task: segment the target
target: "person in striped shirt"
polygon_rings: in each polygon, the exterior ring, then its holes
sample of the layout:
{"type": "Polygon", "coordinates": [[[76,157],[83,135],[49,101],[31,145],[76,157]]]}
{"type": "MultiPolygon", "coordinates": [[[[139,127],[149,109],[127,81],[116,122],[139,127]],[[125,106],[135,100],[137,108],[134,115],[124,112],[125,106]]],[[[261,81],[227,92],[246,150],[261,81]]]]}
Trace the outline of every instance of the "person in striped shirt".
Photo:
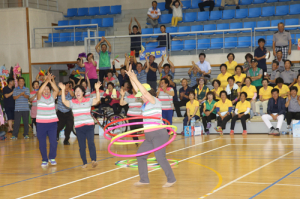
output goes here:
{"type": "Polygon", "coordinates": [[[107,84],[110,82],[112,82],[115,86],[118,81],[118,80],[113,77],[113,71],[112,70],[108,70],[107,73],[107,77],[104,78],[104,82],[103,82],[105,86],[105,89],[107,89],[107,84]]]}
{"type": "Polygon", "coordinates": [[[169,80],[166,78],[162,78],[160,83],[160,87],[158,90],[157,95],[158,99],[162,102],[162,118],[163,118],[169,121],[172,126],[173,108],[174,110],[173,100],[174,92],[173,88],[169,86],[169,80]]]}
{"type": "Polygon", "coordinates": [[[57,148],[57,142],[56,137],[57,125],[58,119],[55,110],[55,100],[58,94],[59,90],[55,83],[53,74],[48,73],[46,77],[46,81],[42,84],[37,94],[37,114],[36,118],[37,126],[37,137],[39,141],[39,147],[42,157],[42,167],[48,166],[48,160],[52,166],[57,164],[55,160],[56,156],[57,148]],[[49,157],[47,156],[47,135],[49,139],[50,145],[49,157]],[[53,88],[53,93],[51,93],[51,88],[53,88]]]}
{"type": "MultiPolygon", "coordinates": [[[[33,91],[30,92],[30,96],[29,100],[32,104],[31,110],[30,113],[31,118],[32,122],[32,127],[34,130],[34,126],[33,126],[34,124],[36,128],[36,123],[37,107],[37,93],[39,89],[39,81],[36,80],[32,82],[32,85],[33,91]]],[[[36,133],[35,134],[36,136],[36,133]]]]}
{"type": "MultiPolygon", "coordinates": [[[[135,97],[139,97],[143,100],[142,111],[142,115],[146,117],[149,116],[160,118],[162,117],[162,103],[155,97],[155,92],[153,88],[151,88],[149,84],[141,84],[138,79],[135,73],[131,69],[131,65],[126,73],[127,73],[132,83],[133,88],[138,91],[135,97]]],[[[138,149],[137,153],[142,153],[150,150],[160,146],[168,141],[169,137],[167,130],[164,128],[160,129],[153,129],[145,130],[145,140],[138,149]]],[[[162,187],[171,187],[176,181],[174,174],[171,167],[166,158],[166,148],[163,148],[155,152],[155,156],[159,164],[164,171],[167,178],[167,183],[162,187]]],[[[149,184],[148,172],[147,159],[148,155],[145,155],[137,157],[138,163],[138,167],[140,178],[140,180],[133,185],[137,186],[145,185],[149,184]]],[[[161,124],[164,122],[160,119],[144,119],[143,122],[155,122],[161,124]]],[[[144,127],[156,126],[158,124],[144,124],[144,127]]]]}
{"type": "Polygon", "coordinates": [[[94,140],[94,121],[91,115],[91,106],[94,106],[98,104],[100,100],[100,94],[99,90],[102,85],[99,81],[95,84],[96,98],[84,98],[85,90],[81,85],[77,85],[74,89],[75,93],[75,99],[67,100],[65,94],[66,87],[63,83],[59,83],[59,87],[61,88],[62,92],[62,101],[65,106],[71,108],[74,116],[74,123],[80,150],[80,155],[83,162],[82,168],[87,168],[86,149],[86,139],[88,142],[89,151],[92,162],[92,166],[94,169],[97,165],[96,158],[96,150],[94,140]]]}

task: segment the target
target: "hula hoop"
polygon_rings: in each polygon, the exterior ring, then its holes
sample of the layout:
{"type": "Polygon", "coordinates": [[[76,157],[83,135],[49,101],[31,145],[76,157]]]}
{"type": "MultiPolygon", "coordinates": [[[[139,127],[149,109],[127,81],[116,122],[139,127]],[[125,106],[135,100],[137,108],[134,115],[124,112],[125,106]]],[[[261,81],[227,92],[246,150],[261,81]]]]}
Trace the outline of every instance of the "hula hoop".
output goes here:
{"type": "MultiPolygon", "coordinates": [[[[138,166],[136,161],[138,160],[136,159],[132,159],[128,160],[124,160],[118,161],[114,164],[118,166],[119,166],[123,167],[121,166],[126,167],[124,166],[131,168],[137,168],[138,166]],[[135,163],[132,163],[133,162],[135,163]]],[[[161,166],[157,163],[150,163],[152,164],[148,164],[148,168],[152,168],[152,169],[156,168],[160,168],[161,166]]],[[[173,162],[169,165],[171,166],[174,166],[179,164],[179,162],[177,160],[167,159],[169,162],[173,162]]],[[[149,158],[148,157],[147,162],[150,161],[157,161],[155,157],[151,158],[149,158]]]]}

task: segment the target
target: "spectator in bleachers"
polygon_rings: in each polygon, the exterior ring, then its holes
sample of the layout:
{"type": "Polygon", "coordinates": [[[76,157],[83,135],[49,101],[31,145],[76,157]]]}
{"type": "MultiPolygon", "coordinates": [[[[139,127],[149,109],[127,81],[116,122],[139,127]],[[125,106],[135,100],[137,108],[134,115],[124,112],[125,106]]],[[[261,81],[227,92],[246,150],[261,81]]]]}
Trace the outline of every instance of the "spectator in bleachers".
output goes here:
{"type": "Polygon", "coordinates": [[[113,71],[112,70],[108,70],[107,73],[107,77],[105,77],[103,83],[106,90],[107,88],[107,84],[110,82],[112,82],[115,86],[118,80],[113,77],[113,71]]]}
{"type": "Polygon", "coordinates": [[[263,72],[267,72],[266,58],[267,59],[268,59],[270,55],[269,51],[266,49],[264,45],[265,45],[265,39],[261,38],[258,40],[258,44],[259,46],[255,49],[254,54],[254,59],[257,60],[258,64],[257,67],[263,70],[263,72]],[[268,58],[267,56],[268,54],[268,58]]]}
{"type": "MultiPolygon", "coordinates": [[[[165,0],[165,7],[168,11],[168,14],[172,14],[172,7],[171,9],[170,4],[174,2],[173,1],[173,0],[165,0]]],[[[173,4],[173,5],[174,5],[175,4],[173,4]]]]}
{"type": "Polygon", "coordinates": [[[189,96],[189,103],[188,101],[186,105],[187,113],[187,117],[186,115],[183,121],[183,127],[189,125],[190,125],[190,120],[191,122],[192,118],[195,118],[195,120],[199,120],[200,118],[199,106],[199,102],[195,99],[195,93],[191,91],[188,96],[189,96]]]}
{"type": "Polygon", "coordinates": [[[280,50],[279,49],[276,53],[276,59],[273,61],[277,61],[279,66],[278,69],[281,73],[282,72],[285,70],[285,66],[284,61],[282,58],[282,51],[280,50]]]}
{"type": "Polygon", "coordinates": [[[247,94],[247,102],[248,100],[251,104],[251,108],[254,114],[256,111],[255,106],[257,95],[257,90],[255,86],[251,85],[252,79],[250,77],[246,77],[245,80],[245,86],[243,86],[241,92],[246,92],[247,94]]]}
{"type": "Polygon", "coordinates": [[[172,87],[170,87],[169,80],[166,78],[162,78],[160,82],[160,85],[157,92],[157,96],[156,97],[161,101],[162,105],[162,118],[168,120],[170,123],[171,126],[172,124],[173,110],[174,106],[173,101],[174,91],[172,87]]]}
{"type": "Polygon", "coordinates": [[[201,77],[200,68],[195,65],[193,61],[192,64],[193,64],[191,68],[189,69],[188,74],[190,78],[190,87],[194,89],[197,87],[197,79],[199,79],[201,77]]]}
{"type": "Polygon", "coordinates": [[[177,90],[176,83],[175,83],[172,81],[173,77],[169,74],[165,76],[169,81],[170,87],[173,88],[174,91],[173,102],[177,102],[178,100],[177,90]]]}
{"type": "Polygon", "coordinates": [[[113,108],[114,115],[119,113],[120,99],[120,95],[119,91],[118,91],[113,87],[115,87],[113,83],[111,82],[110,81],[107,85],[107,89],[103,95],[104,99],[100,104],[98,108],[99,115],[103,113],[103,107],[108,107],[113,108]]]}
{"type": "Polygon", "coordinates": [[[213,80],[212,84],[214,88],[210,91],[214,92],[215,100],[215,101],[219,101],[220,99],[220,92],[224,90],[221,86],[220,88],[221,83],[218,79],[214,79],[216,80],[213,80]]]}
{"type": "Polygon", "coordinates": [[[207,94],[207,100],[204,102],[203,107],[202,120],[205,132],[205,134],[209,134],[210,133],[209,130],[211,126],[211,121],[212,119],[216,119],[216,110],[215,106],[216,102],[214,99],[214,92],[210,91],[207,94]]]}
{"type": "Polygon", "coordinates": [[[290,60],[286,60],[284,61],[285,65],[285,69],[284,71],[280,73],[280,77],[282,78],[285,85],[289,86],[289,88],[295,83],[297,82],[297,78],[298,72],[297,72],[293,70],[291,70],[292,62],[290,60]]]}
{"type": "MultiPolygon", "coordinates": [[[[141,49],[141,37],[139,36],[135,36],[137,37],[133,37],[129,38],[131,39],[131,51],[135,51],[135,56],[138,57],[139,57],[139,52],[141,49]]],[[[132,17],[129,25],[129,35],[141,35],[141,29],[142,29],[140,24],[136,18],[134,17],[135,22],[136,20],[137,25],[135,25],[132,27],[132,31],[131,32],[132,21],[132,17]]]]}
{"type": "Polygon", "coordinates": [[[242,127],[243,129],[243,133],[241,134],[246,135],[247,133],[246,124],[246,120],[249,119],[250,119],[250,110],[251,106],[249,101],[246,100],[247,96],[247,94],[246,92],[242,92],[240,95],[240,100],[237,104],[235,108],[235,113],[233,117],[232,116],[231,125],[231,129],[230,134],[234,134],[234,128],[237,120],[241,120],[242,127]]]}
{"type": "MultiPolygon", "coordinates": [[[[90,80],[91,87],[91,91],[94,91],[94,84],[97,83],[98,79],[97,72],[97,63],[98,62],[94,61],[94,55],[91,53],[90,52],[87,56],[87,62],[84,62],[83,64],[80,62],[78,63],[80,67],[85,67],[85,72],[89,78],[90,80]]],[[[103,78],[102,81],[103,83],[103,78]]],[[[75,86],[74,84],[73,87],[75,86]]]]}
{"type": "Polygon", "coordinates": [[[239,87],[243,87],[242,86],[244,83],[244,79],[246,78],[246,74],[241,72],[243,71],[243,67],[239,65],[238,64],[235,68],[235,74],[234,76],[235,82],[239,87]]]}
{"type": "Polygon", "coordinates": [[[290,89],[290,95],[287,97],[285,107],[288,108],[288,111],[286,115],[287,125],[287,129],[291,129],[291,119],[300,120],[300,97],[298,96],[297,95],[298,90],[297,87],[293,86],[290,89]]]}
{"type": "Polygon", "coordinates": [[[83,86],[85,90],[85,94],[84,97],[89,98],[90,98],[91,92],[91,88],[89,79],[86,73],[86,79],[83,79],[83,77],[81,77],[80,81],[76,84],[79,85],[83,86]]]}
{"type": "MultiPolygon", "coordinates": [[[[142,64],[139,61],[136,66],[136,70],[134,70],[134,72],[137,76],[137,78],[141,84],[147,83],[147,74],[149,71],[149,69],[150,65],[148,60],[146,56],[145,59],[146,57],[146,65],[147,67],[143,70],[142,64]]],[[[126,70],[128,71],[128,66],[126,70]]],[[[129,66],[129,64],[126,65],[129,66]]]]}
{"type": "Polygon", "coordinates": [[[235,56],[233,53],[229,53],[227,56],[228,61],[225,62],[225,63],[227,67],[227,72],[231,74],[232,75],[236,74],[235,73],[235,68],[238,64],[235,60],[234,62],[235,56]]]}
{"type": "Polygon", "coordinates": [[[239,101],[240,97],[240,88],[235,82],[235,80],[233,76],[229,76],[231,77],[228,77],[228,84],[225,90],[227,94],[227,98],[231,101],[233,105],[237,105],[235,104],[239,101]]]}
{"type": "Polygon", "coordinates": [[[276,52],[280,50],[282,51],[282,57],[285,61],[287,59],[288,55],[291,55],[291,50],[292,44],[290,31],[284,30],[284,25],[281,21],[279,24],[278,22],[278,31],[275,32],[273,36],[273,54],[276,58],[276,52]]]}
{"type": "Polygon", "coordinates": [[[199,3],[198,6],[201,12],[204,11],[205,11],[204,8],[205,7],[209,6],[209,11],[212,11],[214,8],[215,4],[214,0],[201,0],[203,1],[199,3]]]}
{"type": "Polygon", "coordinates": [[[135,54],[135,50],[134,52],[134,56],[128,56],[126,52],[125,57],[124,66],[128,65],[127,64],[128,61],[130,65],[131,63],[132,69],[132,70],[136,70],[136,66],[137,62],[135,54]]]}
{"type": "Polygon", "coordinates": [[[290,90],[288,86],[284,84],[284,82],[282,78],[280,77],[279,76],[276,80],[276,85],[277,86],[273,87],[279,90],[279,96],[285,99],[290,93],[290,90]]]}
{"type": "Polygon", "coordinates": [[[217,127],[213,129],[215,129],[221,135],[223,135],[223,131],[226,127],[226,123],[232,118],[232,106],[233,108],[231,101],[227,99],[227,95],[226,91],[221,91],[220,96],[221,98],[222,99],[215,104],[217,115],[217,127]]]}
{"type": "MultiPolygon", "coordinates": [[[[257,91],[259,91],[259,90],[262,86],[263,69],[257,67],[258,65],[258,61],[255,59],[253,59],[251,63],[252,64],[252,68],[247,72],[247,77],[250,77],[252,81],[251,80],[251,85],[255,86],[257,91]]],[[[258,94],[259,96],[259,93],[258,94]]]]}
{"type": "Polygon", "coordinates": [[[228,83],[227,81],[228,77],[232,76],[231,74],[227,72],[227,66],[226,64],[222,64],[220,65],[220,69],[221,73],[217,76],[217,78],[221,83],[221,88],[225,89],[228,83]]]}
{"type": "Polygon", "coordinates": [[[272,71],[270,75],[268,73],[266,77],[267,78],[269,79],[269,85],[273,87],[276,85],[276,78],[280,77],[280,71],[278,69],[278,65],[279,65],[278,61],[273,60],[275,61],[272,62],[272,71]]]}
{"type": "Polygon", "coordinates": [[[219,9],[220,10],[224,10],[225,3],[227,5],[236,5],[236,9],[240,9],[238,2],[239,4],[239,0],[223,0],[221,1],[221,5],[219,9]]]}
{"type": "Polygon", "coordinates": [[[269,82],[269,80],[265,78],[265,79],[262,80],[262,83],[263,87],[259,89],[259,102],[258,100],[255,104],[256,110],[254,113],[254,116],[260,116],[260,108],[262,105],[263,110],[263,114],[267,114],[268,100],[272,97],[271,92],[271,90],[274,88],[270,86],[268,86],[269,82]]]}
{"type": "Polygon", "coordinates": [[[175,109],[176,111],[177,117],[182,117],[181,110],[180,112],[180,107],[185,106],[186,106],[186,104],[189,100],[189,92],[193,91],[194,90],[190,87],[188,85],[187,79],[183,78],[181,81],[182,88],[179,89],[179,95],[180,101],[176,102],[174,102],[175,109]]]}
{"type": "Polygon", "coordinates": [[[13,131],[13,125],[15,110],[15,101],[13,97],[13,92],[15,83],[13,78],[8,78],[7,83],[7,87],[6,85],[3,89],[3,99],[4,107],[7,118],[8,128],[8,132],[12,133],[13,131]]]}
{"type": "Polygon", "coordinates": [[[125,70],[126,68],[122,65],[121,64],[120,73],[117,72],[115,68],[115,63],[113,60],[112,64],[113,66],[113,70],[115,74],[118,79],[120,87],[124,86],[124,83],[127,81],[129,81],[129,79],[126,73],[125,74],[125,70]]]}
{"type": "MultiPolygon", "coordinates": [[[[110,58],[111,53],[112,49],[110,42],[103,36],[99,43],[95,46],[95,49],[96,51],[99,55],[99,79],[101,83],[103,83],[104,77],[105,76],[106,76],[107,71],[111,69],[110,58]],[[101,46],[101,51],[100,48],[100,44],[101,46]],[[107,44],[108,46],[108,51],[107,48],[107,44]],[[104,43],[105,41],[106,43],[106,44],[104,43]]],[[[90,77],[88,78],[90,78],[92,90],[93,90],[94,87],[90,77]]],[[[96,80],[95,84],[97,82],[96,80]]],[[[98,80],[98,77],[97,78],[98,80]]]]}
{"type": "Polygon", "coordinates": [[[162,56],[162,60],[159,64],[158,68],[159,72],[161,75],[161,77],[165,77],[167,75],[171,75],[173,79],[175,74],[175,69],[174,64],[170,61],[169,57],[169,55],[167,59],[168,63],[167,63],[162,66],[162,65],[164,61],[164,56],[162,56]]]}
{"type": "Polygon", "coordinates": [[[286,108],[285,106],[286,100],[279,96],[279,91],[277,88],[273,88],[271,92],[272,94],[272,98],[269,99],[268,103],[267,114],[262,115],[262,119],[270,131],[269,135],[274,135],[279,136],[280,134],[280,130],[285,116],[286,108]],[[276,121],[277,119],[277,124],[276,129],[273,127],[270,121],[272,119],[276,121]]]}
{"type": "Polygon", "coordinates": [[[70,68],[70,73],[71,73],[69,77],[70,79],[74,80],[75,84],[77,84],[80,78],[76,78],[75,75],[77,75],[77,70],[80,74],[80,76],[84,78],[85,76],[85,69],[86,71],[85,67],[79,67],[82,66],[83,63],[83,62],[82,58],[78,58],[77,61],[77,63],[75,67],[71,69],[70,68]],[[82,64],[80,64],[81,62],[82,64]]]}
{"type": "Polygon", "coordinates": [[[152,7],[148,9],[147,18],[147,23],[152,24],[150,25],[154,28],[157,28],[158,26],[158,20],[161,14],[161,12],[159,8],[157,8],[157,1],[152,1],[152,7]]]}
{"type": "MultiPolygon", "coordinates": [[[[199,56],[199,61],[195,64],[199,67],[200,71],[200,74],[205,77],[205,79],[209,80],[210,78],[211,70],[211,66],[209,62],[205,61],[206,55],[205,53],[200,53],[199,56]]],[[[194,61],[193,63],[192,61],[193,65],[195,65],[194,61]]]]}
{"type": "Polygon", "coordinates": [[[172,2],[170,4],[170,9],[171,7],[173,11],[172,24],[173,27],[176,27],[179,21],[182,21],[182,17],[183,17],[182,13],[182,9],[183,5],[180,0],[172,0],[172,2]],[[173,4],[174,2],[174,6],[173,4]]]}
{"type": "Polygon", "coordinates": [[[243,68],[243,72],[245,73],[249,72],[248,71],[251,67],[251,61],[253,58],[252,54],[251,53],[247,53],[245,56],[245,60],[246,60],[244,63],[243,68]]]}
{"type": "Polygon", "coordinates": [[[297,87],[298,91],[297,95],[300,96],[300,74],[298,74],[297,79],[297,81],[293,86],[297,87]]]}
{"type": "MultiPolygon", "coordinates": [[[[157,88],[157,76],[156,71],[157,73],[158,66],[156,62],[154,62],[155,60],[155,55],[151,54],[149,57],[149,66],[144,66],[144,69],[148,68],[147,81],[147,82],[151,87],[152,88],[153,88],[155,92],[157,88]]],[[[146,61],[145,65],[147,63],[147,59],[146,61]]]]}
{"type": "Polygon", "coordinates": [[[198,86],[195,88],[195,92],[196,98],[199,102],[200,107],[200,111],[201,115],[203,111],[203,105],[201,105],[205,102],[206,98],[206,94],[209,92],[209,88],[206,85],[207,81],[204,77],[200,77],[198,80],[198,86]]]}

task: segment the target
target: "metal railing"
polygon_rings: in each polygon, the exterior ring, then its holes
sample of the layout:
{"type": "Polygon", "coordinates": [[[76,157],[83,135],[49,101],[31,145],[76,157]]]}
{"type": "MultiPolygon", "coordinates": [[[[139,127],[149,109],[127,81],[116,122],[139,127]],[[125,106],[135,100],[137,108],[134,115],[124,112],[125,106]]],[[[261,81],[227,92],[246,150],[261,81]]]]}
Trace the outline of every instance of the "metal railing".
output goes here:
{"type": "Polygon", "coordinates": [[[23,7],[27,7],[41,9],[45,10],[58,11],[58,0],[24,0],[20,1],[16,0],[13,2],[12,2],[8,0],[0,0],[0,8],[8,8],[23,7]]]}

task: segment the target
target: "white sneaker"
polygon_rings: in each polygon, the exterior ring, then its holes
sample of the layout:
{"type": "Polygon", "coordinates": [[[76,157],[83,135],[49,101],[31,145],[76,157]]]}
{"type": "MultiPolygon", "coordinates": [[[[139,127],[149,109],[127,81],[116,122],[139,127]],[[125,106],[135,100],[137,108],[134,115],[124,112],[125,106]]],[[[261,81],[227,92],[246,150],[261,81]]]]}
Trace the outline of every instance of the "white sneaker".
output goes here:
{"type": "Polygon", "coordinates": [[[287,129],[291,129],[291,126],[289,125],[287,125],[287,129]]]}

